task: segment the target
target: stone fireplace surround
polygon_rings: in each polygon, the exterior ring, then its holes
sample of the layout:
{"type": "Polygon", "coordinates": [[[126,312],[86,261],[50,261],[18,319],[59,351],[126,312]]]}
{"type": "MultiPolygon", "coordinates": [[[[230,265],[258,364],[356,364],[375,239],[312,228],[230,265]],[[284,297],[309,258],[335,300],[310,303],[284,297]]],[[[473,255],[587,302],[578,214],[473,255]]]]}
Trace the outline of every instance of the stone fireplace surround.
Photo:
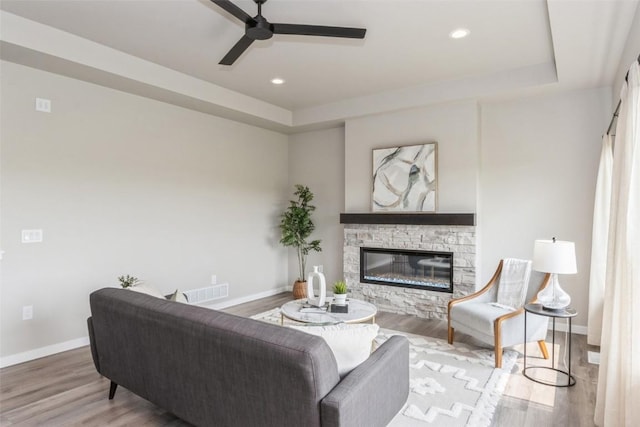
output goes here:
{"type": "Polygon", "coordinates": [[[475,291],[476,251],[476,230],[474,214],[466,214],[464,222],[443,217],[449,214],[401,214],[397,215],[383,214],[341,214],[341,221],[344,225],[344,276],[351,296],[374,303],[382,311],[413,315],[424,318],[447,319],[447,304],[450,299],[470,294],[475,291]],[[360,283],[360,247],[369,247],[399,249],[411,249],[431,251],[453,252],[453,294],[426,290],[364,283],[360,283]],[[441,225],[448,222],[466,225],[441,225]],[[412,217],[418,220],[406,219],[412,217]]]}

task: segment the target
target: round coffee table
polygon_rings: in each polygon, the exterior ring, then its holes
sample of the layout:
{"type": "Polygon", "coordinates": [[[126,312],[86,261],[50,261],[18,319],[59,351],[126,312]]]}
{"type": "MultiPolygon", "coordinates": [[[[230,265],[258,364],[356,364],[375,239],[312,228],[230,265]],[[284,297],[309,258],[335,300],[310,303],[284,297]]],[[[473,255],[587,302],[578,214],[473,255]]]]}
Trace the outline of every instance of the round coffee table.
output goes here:
{"type": "MultiPolygon", "coordinates": [[[[332,313],[328,311],[320,311],[320,309],[303,309],[307,303],[307,299],[294,300],[284,304],[281,308],[281,324],[284,324],[284,317],[301,323],[318,324],[355,323],[367,322],[371,319],[371,323],[375,323],[375,316],[377,312],[376,306],[365,301],[351,298],[347,300],[349,313],[332,313]]],[[[330,303],[332,298],[326,299],[330,303]]]]}

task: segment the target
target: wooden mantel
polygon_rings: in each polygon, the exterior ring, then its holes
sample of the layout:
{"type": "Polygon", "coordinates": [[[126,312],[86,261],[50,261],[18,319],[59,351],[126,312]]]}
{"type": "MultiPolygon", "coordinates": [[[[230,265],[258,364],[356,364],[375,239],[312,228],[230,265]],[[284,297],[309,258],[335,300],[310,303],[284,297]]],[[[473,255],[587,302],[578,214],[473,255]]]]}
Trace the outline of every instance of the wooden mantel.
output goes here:
{"type": "Polygon", "coordinates": [[[340,224],[391,224],[414,225],[441,225],[464,226],[475,226],[476,222],[475,213],[340,213],[340,224]]]}

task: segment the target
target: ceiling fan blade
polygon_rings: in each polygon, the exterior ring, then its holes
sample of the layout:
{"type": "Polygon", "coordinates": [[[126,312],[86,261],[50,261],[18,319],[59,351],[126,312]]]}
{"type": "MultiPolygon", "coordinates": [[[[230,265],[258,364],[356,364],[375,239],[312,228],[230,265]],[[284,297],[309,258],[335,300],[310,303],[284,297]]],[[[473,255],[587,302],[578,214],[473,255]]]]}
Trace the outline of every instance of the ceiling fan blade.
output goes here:
{"type": "Polygon", "coordinates": [[[317,36],[334,37],[349,38],[362,39],[365,37],[366,29],[344,27],[324,26],[310,25],[284,24],[278,23],[280,24],[273,24],[273,34],[287,34],[302,35],[317,36]]]}
{"type": "Polygon", "coordinates": [[[228,0],[210,0],[214,3],[243,22],[247,24],[255,20],[235,4],[228,0]]]}
{"type": "Polygon", "coordinates": [[[253,42],[254,40],[250,38],[245,35],[241,38],[225,56],[219,63],[221,65],[232,65],[253,42]]]}

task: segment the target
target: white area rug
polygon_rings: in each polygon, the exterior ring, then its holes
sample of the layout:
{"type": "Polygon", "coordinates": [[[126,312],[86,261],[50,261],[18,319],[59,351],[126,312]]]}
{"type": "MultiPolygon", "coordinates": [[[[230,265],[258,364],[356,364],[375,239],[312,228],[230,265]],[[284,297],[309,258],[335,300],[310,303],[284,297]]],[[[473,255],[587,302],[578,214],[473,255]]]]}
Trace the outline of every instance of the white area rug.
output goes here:
{"type": "MultiPolygon", "coordinates": [[[[393,427],[418,426],[489,426],[496,408],[517,358],[517,352],[509,349],[503,353],[503,369],[494,369],[494,353],[489,349],[479,349],[456,343],[450,345],[444,340],[382,329],[376,340],[381,343],[393,335],[404,335],[410,340],[410,394],[405,406],[389,425],[393,427]]],[[[260,320],[280,324],[280,312],[277,308],[251,317],[260,320]]],[[[300,324],[286,319],[285,324],[300,324]]]]}

